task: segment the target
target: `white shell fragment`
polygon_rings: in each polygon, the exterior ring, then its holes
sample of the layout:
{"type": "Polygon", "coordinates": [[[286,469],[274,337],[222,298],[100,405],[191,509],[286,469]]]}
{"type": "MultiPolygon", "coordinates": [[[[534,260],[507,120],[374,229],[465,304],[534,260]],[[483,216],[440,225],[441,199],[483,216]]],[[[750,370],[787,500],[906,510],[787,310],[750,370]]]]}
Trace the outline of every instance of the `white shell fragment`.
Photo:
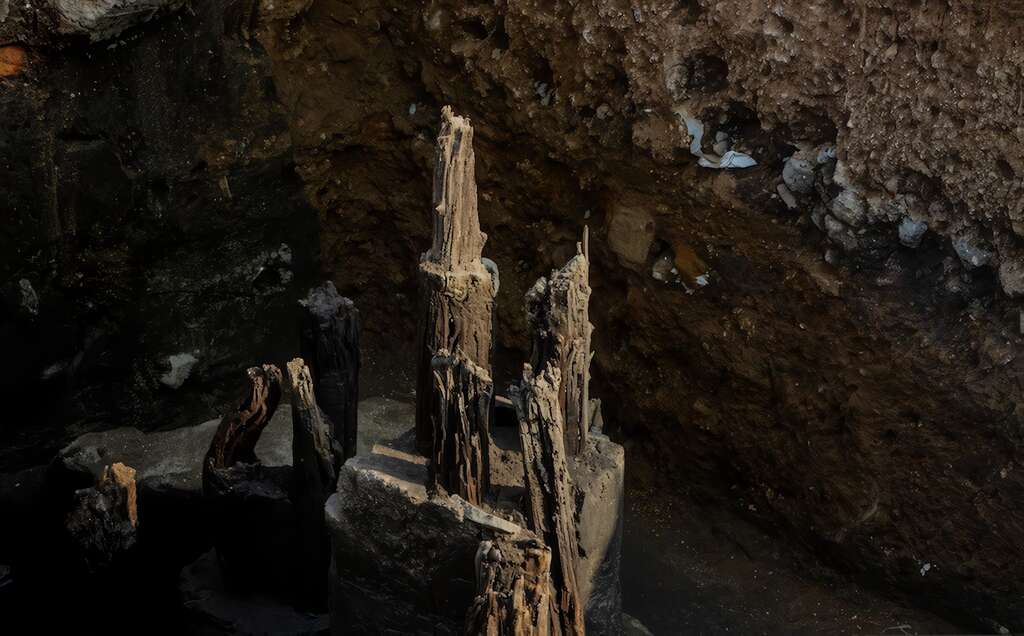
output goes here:
{"type": "Polygon", "coordinates": [[[704,134],[704,125],[700,120],[690,115],[686,109],[676,109],[677,116],[682,119],[686,126],[688,133],[691,137],[690,150],[691,154],[699,158],[698,165],[708,168],[717,169],[738,169],[751,167],[757,165],[757,161],[745,153],[729,150],[720,156],[704,153],[702,149],[702,142],[704,134]]]}

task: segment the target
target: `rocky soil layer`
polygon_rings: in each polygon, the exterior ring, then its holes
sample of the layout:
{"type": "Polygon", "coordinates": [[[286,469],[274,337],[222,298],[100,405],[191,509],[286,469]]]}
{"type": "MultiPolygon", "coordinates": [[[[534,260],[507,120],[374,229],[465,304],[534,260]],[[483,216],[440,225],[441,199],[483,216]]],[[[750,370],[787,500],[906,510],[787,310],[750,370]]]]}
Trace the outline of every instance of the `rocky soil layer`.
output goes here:
{"type": "MultiPolygon", "coordinates": [[[[157,427],[184,417],[185,395],[213,395],[224,372],[292,345],[293,329],[274,308],[289,307],[317,255],[342,292],[356,298],[369,332],[402,356],[412,338],[416,254],[428,245],[430,172],[441,103],[473,118],[481,219],[489,256],[501,267],[497,337],[505,351],[526,346],[522,296],[534,280],[570,258],[584,223],[591,227],[595,375],[609,423],[626,439],[639,477],[730,506],[874,584],[900,591],[974,628],[1024,629],[1024,525],[1019,394],[1022,272],[1020,195],[1021,15],[1013,3],[817,0],[751,4],[732,0],[405,2],[382,0],[213,0],[181,11],[172,1],[111,37],[109,21],[70,27],[56,0],[37,12],[0,1],[0,85],[5,169],[0,176],[14,220],[1,234],[2,340],[18,361],[3,385],[51,397],[41,424],[95,427],[115,419],[157,427]]],[[[37,442],[19,426],[18,445],[37,442]]]]}

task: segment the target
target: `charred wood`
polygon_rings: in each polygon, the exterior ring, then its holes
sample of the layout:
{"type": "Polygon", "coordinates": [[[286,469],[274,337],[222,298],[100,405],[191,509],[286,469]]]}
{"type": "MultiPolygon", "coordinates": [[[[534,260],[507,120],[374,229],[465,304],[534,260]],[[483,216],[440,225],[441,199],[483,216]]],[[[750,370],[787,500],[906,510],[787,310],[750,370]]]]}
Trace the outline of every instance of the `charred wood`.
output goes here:
{"type": "Polygon", "coordinates": [[[301,358],[296,358],[287,364],[291,387],[293,429],[293,483],[291,499],[295,508],[298,533],[297,580],[299,599],[308,603],[313,607],[320,607],[325,603],[329,547],[324,518],[324,504],[336,486],[337,472],[329,423],[317,403],[309,369],[301,358]]]}
{"type": "Polygon", "coordinates": [[[136,470],[121,463],[105,466],[103,473],[96,486],[76,491],[72,508],[66,520],[66,526],[83,560],[88,571],[95,573],[106,569],[136,544],[138,523],[136,477],[136,470]]]}
{"type": "Polygon", "coordinates": [[[332,437],[341,447],[341,461],[356,455],[357,433],[358,382],[360,366],[360,316],[352,301],[339,295],[332,282],[312,290],[306,300],[302,301],[303,311],[300,339],[300,353],[309,368],[317,401],[332,423],[332,437]]]}

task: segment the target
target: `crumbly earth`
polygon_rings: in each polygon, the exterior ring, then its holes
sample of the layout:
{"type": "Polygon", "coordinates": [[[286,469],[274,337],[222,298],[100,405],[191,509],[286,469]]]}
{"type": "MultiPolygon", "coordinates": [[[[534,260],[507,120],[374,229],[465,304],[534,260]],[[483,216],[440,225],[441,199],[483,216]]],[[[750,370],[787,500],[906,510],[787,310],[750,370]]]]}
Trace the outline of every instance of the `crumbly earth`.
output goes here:
{"type": "Polygon", "coordinates": [[[970,628],[1024,630],[1024,483],[1020,386],[1023,200],[1021,12],[1015,3],[816,0],[750,3],[737,0],[513,0],[412,3],[395,0],[211,0],[97,45],[29,29],[20,5],[0,20],[0,46],[27,47],[27,55],[5,54],[1,85],[3,186],[17,221],[2,234],[3,338],[28,372],[19,386],[66,397],[82,428],[111,424],[88,412],[162,425],[199,397],[216,404],[218,384],[241,360],[295,347],[282,315],[302,291],[282,278],[281,255],[260,261],[274,280],[234,276],[207,286],[208,276],[287,243],[296,260],[314,261],[363,311],[368,336],[400,359],[411,345],[417,257],[429,244],[430,170],[441,105],[473,119],[485,254],[501,267],[498,324],[500,376],[513,377],[526,343],[522,297],[533,281],[571,258],[584,225],[591,226],[595,388],[613,433],[626,440],[635,477],[661,489],[742,508],[748,518],[873,585],[898,591],[970,628]],[[168,355],[192,353],[199,362],[178,390],[159,384],[168,355]],[[723,165],[729,153],[757,161],[753,168],[719,169],[698,164],[723,165]],[[53,364],[62,364],[59,384],[34,389],[53,364]],[[316,214],[320,240],[301,225],[316,214]],[[27,347],[26,329],[47,344],[27,347]]]}

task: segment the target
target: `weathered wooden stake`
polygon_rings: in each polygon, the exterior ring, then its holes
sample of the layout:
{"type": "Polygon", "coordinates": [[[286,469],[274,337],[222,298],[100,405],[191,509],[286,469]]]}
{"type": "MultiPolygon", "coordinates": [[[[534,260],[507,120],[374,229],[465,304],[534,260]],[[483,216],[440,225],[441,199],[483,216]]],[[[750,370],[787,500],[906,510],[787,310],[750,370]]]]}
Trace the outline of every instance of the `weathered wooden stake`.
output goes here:
{"type": "Polygon", "coordinates": [[[215,475],[216,469],[227,469],[238,463],[256,463],[255,447],[263,430],[270,421],[280,401],[282,374],[275,365],[264,365],[260,367],[252,367],[247,370],[249,384],[236,411],[227,413],[222,419],[203,462],[203,488],[206,495],[219,495],[224,488],[221,477],[215,475]]]}
{"type": "Polygon", "coordinates": [[[562,414],[559,403],[560,387],[560,370],[550,361],[535,374],[530,365],[524,365],[523,380],[512,392],[511,398],[516,408],[523,451],[527,504],[527,519],[529,527],[541,537],[552,552],[552,579],[556,593],[559,621],[566,636],[581,636],[585,629],[582,609],[580,605],[575,570],[579,555],[574,517],[575,509],[571,478],[567,469],[562,414]]]}
{"type": "Polygon", "coordinates": [[[429,468],[429,482],[433,491],[442,486],[448,493],[458,494],[472,504],[480,505],[489,490],[489,421],[493,399],[493,384],[488,372],[458,354],[453,355],[442,349],[432,360],[434,407],[433,411],[432,446],[429,468]]]}
{"type": "Polygon", "coordinates": [[[542,369],[550,360],[560,371],[562,381],[558,399],[565,427],[565,449],[570,457],[583,451],[587,442],[590,423],[589,388],[590,349],[593,327],[589,321],[588,307],[591,290],[589,284],[588,235],[585,230],[583,243],[577,245],[577,254],[563,268],[552,272],[550,279],[540,278],[526,295],[526,307],[528,322],[534,335],[531,362],[534,369],[542,369]]]}
{"type": "Polygon", "coordinates": [[[442,126],[438,137],[433,192],[434,225],[432,247],[422,256],[419,268],[420,310],[417,343],[417,384],[416,441],[419,452],[429,456],[433,448],[433,427],[431,416],[436,401],[432,365],[434,356],[442,349],[461,354],[470,362],[489,373],[492,342],[492,320],[495,290],[492,275],[480,260],[486,237],[479,225],[472,140],[473,130],[468,120],[454,115],[450,107],[442,109],[442,126]]]}
{"type": "Polygon", "coordinates": [[[89,571],[98,572],[107,568],[122,554],[135,545],[138,525],[136,470],[121,463],[105,466],[103,473],[96,486],[76,491],[73,505],[66,522],[66,526],[80,553],[89,571]]]}
{"type": "Polygon", "coordinates": [[[476,554],[476,573],[477,595],[467,614],[465,636],[557,636],[561,634],[561,626],[555,618],[554,599],[550,574],[551,551],[535,539],[482,541],[476,554]]]}
{"type": "Polygon", "coordinates": [[[331,282],[313,289],[302,303],[304,307],[300,339],[300,353],[310,370],[318,403],[333,424],[332,437],[342,446],[342,462],[356,454],[357,430],[358,381],[360,365],[360,353],[359,344],[361,327],[359,313],[350,299],[342,297],[331,282]]]}
{"type": "Polygon", "coordinates": [[[321,606],[325,600],[329,554],[328,538],[324,521],[324,504],[335,489],[337,474],[329,425],[317,403],[309,369],[301,358],[295,358],[287,366],[291,387],[293,430],[293,485],[291,497],[296,512],[299,537],[297,566],[298,574],[299,598],[315,606],[321,606]]]}

